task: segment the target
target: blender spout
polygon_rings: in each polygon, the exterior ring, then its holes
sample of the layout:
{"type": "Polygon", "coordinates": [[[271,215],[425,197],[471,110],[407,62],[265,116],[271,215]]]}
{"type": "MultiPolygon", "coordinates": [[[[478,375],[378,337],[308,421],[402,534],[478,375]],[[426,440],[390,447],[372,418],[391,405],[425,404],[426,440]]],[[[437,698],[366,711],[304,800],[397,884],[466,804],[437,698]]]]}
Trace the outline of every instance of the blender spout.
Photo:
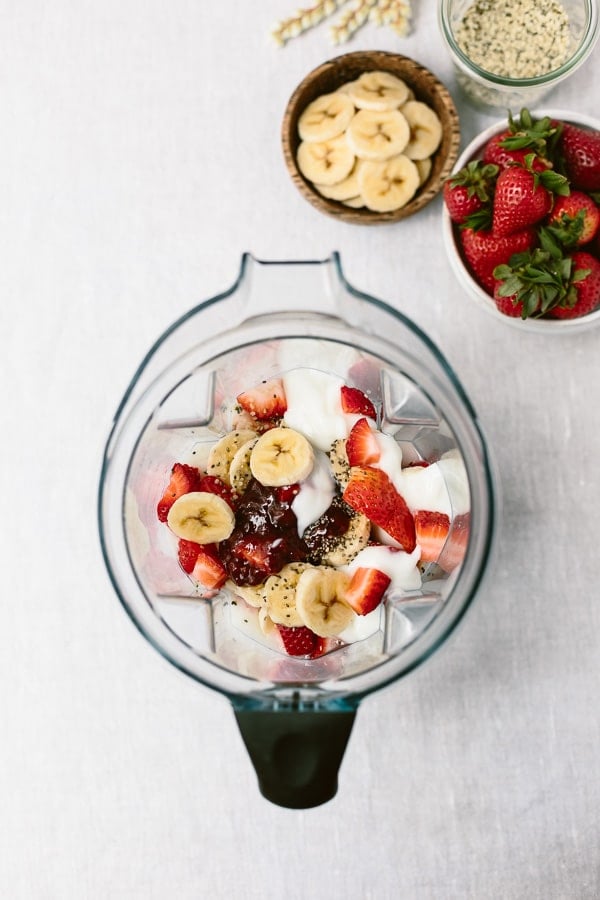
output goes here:
{"type": "Polygon", "coordinates": [[[264,706],[251,707],[234,704],[234,713],[245,745],[254,766],[262,795],[274,804],[291,809],[303,809],[318,806],[332,799],[337,793],[339,771],[356,715],[356,706],[332,707],[307,707],[295,709],[264,706]]]}

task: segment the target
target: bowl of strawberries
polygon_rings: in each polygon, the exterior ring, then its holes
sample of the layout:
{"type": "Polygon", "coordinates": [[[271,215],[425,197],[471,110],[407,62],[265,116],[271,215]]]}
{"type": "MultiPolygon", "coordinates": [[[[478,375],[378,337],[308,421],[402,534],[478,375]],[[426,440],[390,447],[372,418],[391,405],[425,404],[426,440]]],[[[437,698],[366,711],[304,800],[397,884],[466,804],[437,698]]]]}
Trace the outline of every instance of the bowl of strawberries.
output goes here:
{"type": "Polygon", "coordinates": [[[539,113],[522,109],[518,116],[511,115],[483,131],[464,149],[444,187],[443,236],[450,263],[461,285],[477,303],[499,319],[530,331],[553,333],[577,330],[600,323],[600,121],[584,115],[558,111],[539,113]]]}

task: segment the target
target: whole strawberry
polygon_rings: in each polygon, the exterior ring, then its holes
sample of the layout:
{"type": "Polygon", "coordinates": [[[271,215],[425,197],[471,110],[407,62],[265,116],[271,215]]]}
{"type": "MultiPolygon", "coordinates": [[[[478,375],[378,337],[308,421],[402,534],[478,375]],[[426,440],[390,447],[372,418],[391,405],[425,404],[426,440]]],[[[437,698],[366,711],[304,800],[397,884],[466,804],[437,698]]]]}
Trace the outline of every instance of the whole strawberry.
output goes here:
{"type": "Polygon", "coordinates": [[[572,186],[585,191],[600,191],[600,133],[564,122],[559,148],[562,155],[564,171],[572,186]]]}
{"type": "Polygon", "coordinates": [[[508,128],[491,138],[484,147],[482,158],[484,163],[495,164],[501,169],[516,163],[524,165],[527,156],[533,154],[532,167],[534,171],[542,171],[552,166],[550,157],[561,130],[559,123],[551,121],[549,117],[534,119],[527,109],[522,109],[520,118],[514,119],[509,112],[508,119],[508,128]]]}
{"type": "Polygon", "coordinates": [[[552,211],[547,221],[547,225],[563,246],[568,247],[580,246],[589,243],[597,234],[600,227],[600,209],[589,194],[582,191],[574,190],[567,196],[560,196],[556,198],[552,211]]]}
{"type": "Polygon", "coordinates": [[[459,237],[465,259],[471,272],[476,280],[489,294],[493,296],[495,283],[494,270],[497,266],[507,263],[514,254],[523,252],[533,247],[536,241],[536,231],[532,227],[519,232],[504,236],[500,236],[489,230],[483,230],[477,231],[468,227],[459,232],[459,237]]]}
{"type": "Polygon", "coordinates": [[[443,191],[444,201],[450,217],[455,224],[461,225],[467,222],[474,225],[476,221],[482,224],[489,224],[491,220],[491,203],[495,182],[499,169],[497,165],[485,165],[479,160],[473,160],[453,175],[445,182],[443,191]],[[472,217],[477,216],[477,221],[472,217]]]}
{"type": "Polygon", "coordinates": [[[595,310],[600,304],[600,260],[585,251],[575,251],[571,256],[571,275],[568,294],[563,304],[552,308],[549,314],[552,318],[563,319],[570,319],[586,315],[595,310]]]}
{"type": "Polygon", "coordinates": [[[534,172],[531,168],[532,159],[528,156],[527,167],[515,165],[503,169],[497,179],[493,207],[492,230],[498,235],[508,235],[522,230],[541,221],[550,213],[553,203],[553,194],[568,194],[569,187],[565,177],[549,169],[542,172],[534,172]]]}

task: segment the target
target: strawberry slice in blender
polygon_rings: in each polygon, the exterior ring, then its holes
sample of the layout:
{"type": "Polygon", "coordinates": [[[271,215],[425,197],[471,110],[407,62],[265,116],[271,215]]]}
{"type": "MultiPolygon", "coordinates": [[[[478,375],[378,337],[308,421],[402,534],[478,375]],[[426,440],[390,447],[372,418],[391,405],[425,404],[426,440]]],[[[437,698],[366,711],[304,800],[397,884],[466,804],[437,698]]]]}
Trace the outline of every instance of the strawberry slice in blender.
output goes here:
{"type": "Polygon", "coordinates": [[[179,539],[178,544],[178,560],[181,566],[186,573],[191,574],[196,563],[202,545],[190,540],[183,539],[179,539]]]}
{"type": "Polygon", "coordinates": [[[237,395],[237,401],[243,410],[259,421],[280,419],[287,410],[287,403],[284,386],[281,379],[271,379],[263,382],[237,395]]]}
{"type": "Polygon", "coordinates": [[[285,650],[288,655],[296,657],[301,656],[308,656],[313,658],[322,654],[325,646],[325,640],[317,635],[305,626],[291,626],[278,625],[277,628],[283,642],[285,650]]]}
{"type": "Polygon", "coordinates": [[[344,501],[355,510],[364,514],[376,525],[380,527],[403,547],[406,552],[411,553],[416,545],[415,529],[413,517],[404,499],[397,491],[390,479],[384,471],[371,466],[352,467],[350,478],[343,494],[344,501]]]}
{"type": "Polygon", "coordinates": [[[207,474],[202,474],[200,478],[198,486],[195,490],[216,494],[226,501],[231,508],[235,510],[235,501],[233,492],[219,477],[207,474]]]}
{"type": "Polygon", "coordinates": [[[345,385],[340,388],[342,409],[345,413],[365,415],[375,420],[376,416],[376,411],[374,405],[364,392],[357,388],[345,385]]]}
{"type": "Polygon", "coordinates": [[[198,582],[205,588],[217,590],[222,587],[227,578],[227,573],[219,557],[217,550],[216,545],[212,544],[198,545],[199,551],[191,575],[198,582]]]}
{"type": "Polygon", "coordinates": [[[445,572],[450,572],[463,561],[468,541],[469,529],[469,514],[462,515],[455,518],[451,528],[450,518],[444,513],[426,510],[419,510],[414,514],[414,519],[417,543],[421,549],[421,562],[437,563],[445,572]]]}
{"type": "Polygon", "coordinates": [[[350,432],[346,441],[346,453],[350,466],[367,466],[378,461],[380,457],[380,449],[374,432],[366,418],[361,418],[355,423],[350,432]]]}
{"type": "Polygon", "coordinates": [[[177,462],[172,467],[170,479],[169,483],[164,493],[157,506],[157,514],[159,521],[166,522],[170,508],[179,497],[187,493],[194,491],[201,490],[199,486],[201,475],[198,468],[177,462]]]}
{"type": "Polygon", "coordinates": [[[354,571],[344,596],[344,600],[359,615],[364,616],[376,609],[382,601],[385,592],[391,581],[389,576],[375,568],[359,567],[354,571]]]}

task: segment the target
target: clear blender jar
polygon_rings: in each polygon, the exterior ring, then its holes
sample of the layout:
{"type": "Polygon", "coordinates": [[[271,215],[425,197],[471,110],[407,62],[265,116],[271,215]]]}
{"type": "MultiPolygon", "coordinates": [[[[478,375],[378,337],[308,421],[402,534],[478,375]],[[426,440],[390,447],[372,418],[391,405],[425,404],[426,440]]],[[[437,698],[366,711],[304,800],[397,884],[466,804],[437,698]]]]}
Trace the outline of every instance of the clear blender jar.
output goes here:
{"type": "MultiPolygon", "coordinates": [[[[345,281],[337,253],[322,261],[262,262],[245,253],[237,281],[230,290],[193,308],[157,340],[139,367],[118,408],[105,450],[99,489],[99,531],[106,567],[124,608],[146,639],[177,668],[197,681],[224,694],[231,703],[264,796],[283,807],[304,808],[324,803],[336,794],[338,772],[360,703],[368,694],[400,678],[429,657],[457,625],[477,591],[488,560],[494,531],[494,480],[488,451],[475,413],[453,371],[427,336],[395,309],[354,289],[345,281]],[[245,606],[229,587],[205,592],[180,568],[169,531],[156,517],[156,506],[175,460],[201,458],[227,429],[224,400],[263,380],[278,377],[297,366],[338,376],[371,395],[380,409],[380,428],[400,444],[404,458],[415,461],[438,459],[449,452],[460,459],[466,473],[469,523],[468,542],[460,565],[449,574],[435,564],[421,566],[421,585],[412,591],[389,591],[369,631],[355,640],[336,642],[319,658],[292,658],[260,632],[255,609],[245,606]]],[[[446,488],[450,505],[464,504],[465,487],[448,478],[446,488]]]]}

